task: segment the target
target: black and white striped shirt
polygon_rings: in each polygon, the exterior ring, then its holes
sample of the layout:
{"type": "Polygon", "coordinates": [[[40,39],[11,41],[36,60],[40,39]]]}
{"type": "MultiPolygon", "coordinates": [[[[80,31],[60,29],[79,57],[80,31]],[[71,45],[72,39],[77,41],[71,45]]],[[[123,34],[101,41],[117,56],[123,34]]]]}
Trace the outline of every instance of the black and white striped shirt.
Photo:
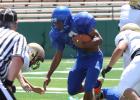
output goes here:
{"type": "Polygon", "coordinates": [[[27,43],[25,37],[17,32],[13,30],[7,29],[6,29],[3,27],[1,27],[0,30],[0,78],[3,82],[7,76],[8,68],[8,66],[10,62],[12,56],[20,56],[24,59],[26,49],[27,43]]]}

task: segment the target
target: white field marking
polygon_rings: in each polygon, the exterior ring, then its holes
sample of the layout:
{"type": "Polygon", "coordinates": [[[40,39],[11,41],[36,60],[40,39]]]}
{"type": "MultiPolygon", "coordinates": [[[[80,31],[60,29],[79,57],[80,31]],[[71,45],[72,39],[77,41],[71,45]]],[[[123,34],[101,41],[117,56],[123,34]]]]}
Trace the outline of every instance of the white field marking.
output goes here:
{"type": "MultiPolygon", "coordinates": [[[[60,94],[69,94],[67,92],[67,88],[47,88],[47,91],[45,93],[60,94]]],[[[23,90],[22,87],[16,87],[17,91],[15,92],[27,92],[23,90]]]]}
{"type": "MultiPolygon", "coordinates": [[[[47,74],[47,72],[23,72],[24,75],[42,75],[47,74]]],[[[59,73],[66,74],[70,72],[68,71],[56,71],[53,73],[59,73]]],[[[112,72],[113,71],[123,70],[123,68],[112,68],[112,72]]]]}
{"type": "MultiPolygon", "coordinates": [[[[64,91],[67,91],[67,88],[47,88],[47,91],[62,91],[60,92],[64,91]]],[[[15,88],[18,90],[23,90],[22,87],[19,86],[15,88]]]]}
{"type": "MultiPolygon", "coordinates": [[[[112,68],[113,71],[119,70],[123,70],[123,68],[112,68]]],[[[68,67],[69,68],[65,68],[68,70],[72,69],[68,67]]]]}
{"type": "MultiPolygon", "coordinates": [[[[44,75],[45,74],[46,76],[47,72],[23,72],[24,75],[28,75],[26,74],[30,75],[28,74],[37,75],[35,74],[44,75]]],[[[68,71],[56,71],[53,73],[59,73],[66,74],[70,72],[68,71]]]]}
{"type": "MultiPolygon", "coordinates": [[[[45,79],[45,77],[36,77],[32,76],[34,77],[25,77],[28,79],[45,79]]],[[[115,79],[109,78],[105,78],[106,81],[117,81],[121,79],[115,79]]],[[[50,79],[63,80],[67,80],[67,78],[59,78],[53,77],[50,79]]]]}
{"type": "Polygon", "coordinates": [[[75,61],[63,61],[65,62],[61,62],[64,63],[75,63],[75,61]]]}
{"type": "MultiPolygon", "coordinates": [[[[47,91],[47,92],[44,93],[46,94],[69,94],[66,92],[51,92],[47,91]]],[[[25,93],[27,91],[22,90],[18,90],[15,92],[21,93],[25,93]]],[[[29,93],[30,93],[30,92],[29,91],[29,93]]]]}
{"type": "MultiPolygon", "coordinates": [[[[75,60],[67,60],[63,62],[61,63],[75,63],[75,60]]],[[[104,60],[104,63],[108,63],[109,61],[110,60],[106,60],[105,62],[104,60]]],[[[116,63],[123,63],[123,61],[119,61],[116,63]]]]}
{"type": "Polygon", "coordinates": [[[124,69],[122,68],[112,68],[112,71],[118,71],[118,70],[122,71],[124,69]]]}
{"type": "MultiPolygon", "coordinates": [[[[44,93],[51,94],[68,94],[67,89],[68,88],[47,88],[47,91],[44,93]]],[[[22,87],[16,87],[17,91],[15,92],[20,92],[22,93],[25,92],[23,93],[27,92],[23,90],[22,87]]],[[[79,93],[82,94],[84,93],[79,93]]],[[[29,91],[29,93],[30,93],[30,92],[29,91]]]]}

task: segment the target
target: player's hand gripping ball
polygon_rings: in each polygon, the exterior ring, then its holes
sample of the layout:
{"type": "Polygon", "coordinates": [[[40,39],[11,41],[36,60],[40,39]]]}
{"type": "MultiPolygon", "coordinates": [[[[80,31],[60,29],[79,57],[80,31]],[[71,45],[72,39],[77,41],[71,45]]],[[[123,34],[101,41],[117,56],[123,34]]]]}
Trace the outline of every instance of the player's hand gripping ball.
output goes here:
{"type": "Polygon", "coordinates": [[[76,41],[87,42],[91,41],[91,37],[89,35],[81,34],[79,35],[77,35],[73,36],[73,41],[76,41]]]}
{"type": "Polygon", "coordinates": [[[85,34],[79,34],[81,35],[77,35],[73,36],[72,40],[76,47],[77,46],[79,48],[84,48],[83,45],[83,43],[88,42],[90,42],[92,40],[91,37],[85,34]]]}

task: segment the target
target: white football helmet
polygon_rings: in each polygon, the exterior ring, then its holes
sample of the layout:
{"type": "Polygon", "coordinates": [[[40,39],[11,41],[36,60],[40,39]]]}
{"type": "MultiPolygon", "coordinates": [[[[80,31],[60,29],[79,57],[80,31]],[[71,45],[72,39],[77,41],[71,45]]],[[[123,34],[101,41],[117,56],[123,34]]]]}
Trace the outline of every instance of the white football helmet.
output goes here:
{"type": "Polygon", "coordinates": [[[140,28],[137,24],[133,23],[129,23],[123,26],[122,27],[120,30],[121,31],[130,30],[140,32],[140,28]]]}
{"type": "Polygon", "coordinates": [[[36,43],[29,43],[28,45],[29,49],[28,47],[29,50],[28,51],[30,59],[30,65],[29,66],[34,70],[40,67],[40,61],[43,62],[45,58],[45,52],[42,46],[36,43]]]}
{"type": "Polygon", "coordinates": [[[140,0],[129,0],[129,2],[130,6],[131,6],[137,9],[140,9],[140,0]]]}

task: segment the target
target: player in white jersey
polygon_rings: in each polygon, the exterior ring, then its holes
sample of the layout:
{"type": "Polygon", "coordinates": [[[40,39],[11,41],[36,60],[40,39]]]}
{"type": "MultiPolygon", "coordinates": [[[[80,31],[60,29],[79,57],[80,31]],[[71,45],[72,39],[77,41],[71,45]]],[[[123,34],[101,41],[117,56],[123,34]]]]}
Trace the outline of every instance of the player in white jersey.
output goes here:
{"type": "MultiPolygon", "coordinates": [[[[121,9],[121,13],[119,26],[120,28],[124,25],[128,23],[132,22],[140,26],[140,0],[129,0],[129,4],[123,5],[121,9]]],[[[134,92],[136,91],[131,91],[134,89],[128,89],[125,91],[125,95],[128,96],[129,99],[130,97],[135,100],[135,99],[138,100],[135,98],[138,98],[138,95],[134,92]]],[[[128,56],[126,51],[125,53],[123,53],[124,66],[127,66],[130,62],[129,54],[128,56]]],[[[137,86],[138,89],[140,86],[137,86]]]]}
{"type": "MultiPolygon", "coordinates": [[[[129,88],[130,88],[134,89],[140,96],[140,89],[135,87],[140,84],[140,66],[139,68],[140,62],[140,32],[140,28],[137,24],[131,23],[127,23],[129,24],[124,25],[121,29],[120,33],[116,36],[115,40],[116,48],[115,48],[108,65],[104,70],[103,68],[102,74],[104,75],[111,70],[112,66],[114,65],[124,52],[127,52],[127,56],[128,54],[130,59],[131,57],[131,60],[129,64],[127,65],[123,71],[118,87],[118,94],[120,94],[122,100],[124,91],[129,88]]],[[[130,97],[129,99],[131,100],[130,97]]]]}
{"type": "MultiPolygon", "coordinates": [[[[126,4],[121,7],[121,11],[119,25],[120,28],[124,25],[128,23],[134,23],[140,26],[140,0],[129,0],[129,4],[126,4]]],[[[131,58],[130,60],[129,55],[128,56],[126,51],[125,53],[123,53],[124,66],[127,66],[130,62],[131,58]]]]}
{"type": "Polygon", "coordinates": [[[27,49],[27,51],[24,58],[24,64],[22,68],[22,69],[19,74],[18,77],[17,77],[23,89],[28,92],[32,91],[37,93],[42,94],[45,92],[44,89],[36,86],[34,86],[30,83],[29,82],[23,75],[22,72],[25,72],[38,69],[40,66],[40,62],[43,62],[45,57],[45,52],[42,46],[37,43],[29,43],[27,49]]]}
{"type": "MultiPolygon", "coordinates": [[[[121,7],[121,13],[120,18],[119,27],[121,30],[123,26],[129,23],[134,23],[140,26],[140,0],[129,0],[129,4],[126,4],[121,7]]],[[[126,51],[122,53],[123,57],[124,67],[124,69],[129,66],[129,63],[130,65],[132,58],[131,60],[130,51],[128,50],[124,50],[126,51]]],[[[131,97],[133,96],[129,95],[133,93],[133,95],[135,91],[132,91],[132,89],[128,89],[125,91],[125,97],[127,96],[128,97],[129,97],[130,100],[134,100],[134,96],[133,98],[131,97]]],[[[107,67],[106,71],[105,70],[101,72],[107,72],[111,70],[112,67],[107,67]]],[[[128,27],[126,28],[135,29],[135,24],[134,26],[132,25],[131,27],[128,27]]],[[[121,34],[118,38],[118,39],[122,37],[121,36],[123,36],[122,34],[126,32],[122,32],[121,34]]],[[[138,85],[134,88],[137,89],[140,87],[139,85],[138,85]]],[[[107,93],[111,92],[113,92],[109,90],[109,92],[107,92],[107,89],[106,92],[107,93]]],[[[112,98],[108,97],[111,98],[107,100],[112,100],[112,98]]],[[[127,71],[129,68],[131,67],[127,68],[127,71]]],[[[126,71],[125,75],[127,73],[126,71]]],[[[137,44],[139,45],[138,42],[137,44]]],[[[116,97],[119,95],[115,96],[116,97]]],[[[115,50],[114,52],[116,52],[115,50]]],[[[139,91],[138,89],[137,91],[139,91]]],[[[125,98],[123,98],[125,99],[127,98],[125,98]]]]}
{"type": "Polygon", "coordinates": [[[27,44],[26,39],[23,35],[16,32],[17,24],[17,14],[14,10],[10,9],[5,9],[0,11],[0,95],[0,100],[14,100],[16,99],[13,94],[14,91],[15,93],[15,88],[13,88],[13,82],[17,76],[19,72],[22,67],[24,62],[24,58],[26,50],[26,48],[27,44]]]}

